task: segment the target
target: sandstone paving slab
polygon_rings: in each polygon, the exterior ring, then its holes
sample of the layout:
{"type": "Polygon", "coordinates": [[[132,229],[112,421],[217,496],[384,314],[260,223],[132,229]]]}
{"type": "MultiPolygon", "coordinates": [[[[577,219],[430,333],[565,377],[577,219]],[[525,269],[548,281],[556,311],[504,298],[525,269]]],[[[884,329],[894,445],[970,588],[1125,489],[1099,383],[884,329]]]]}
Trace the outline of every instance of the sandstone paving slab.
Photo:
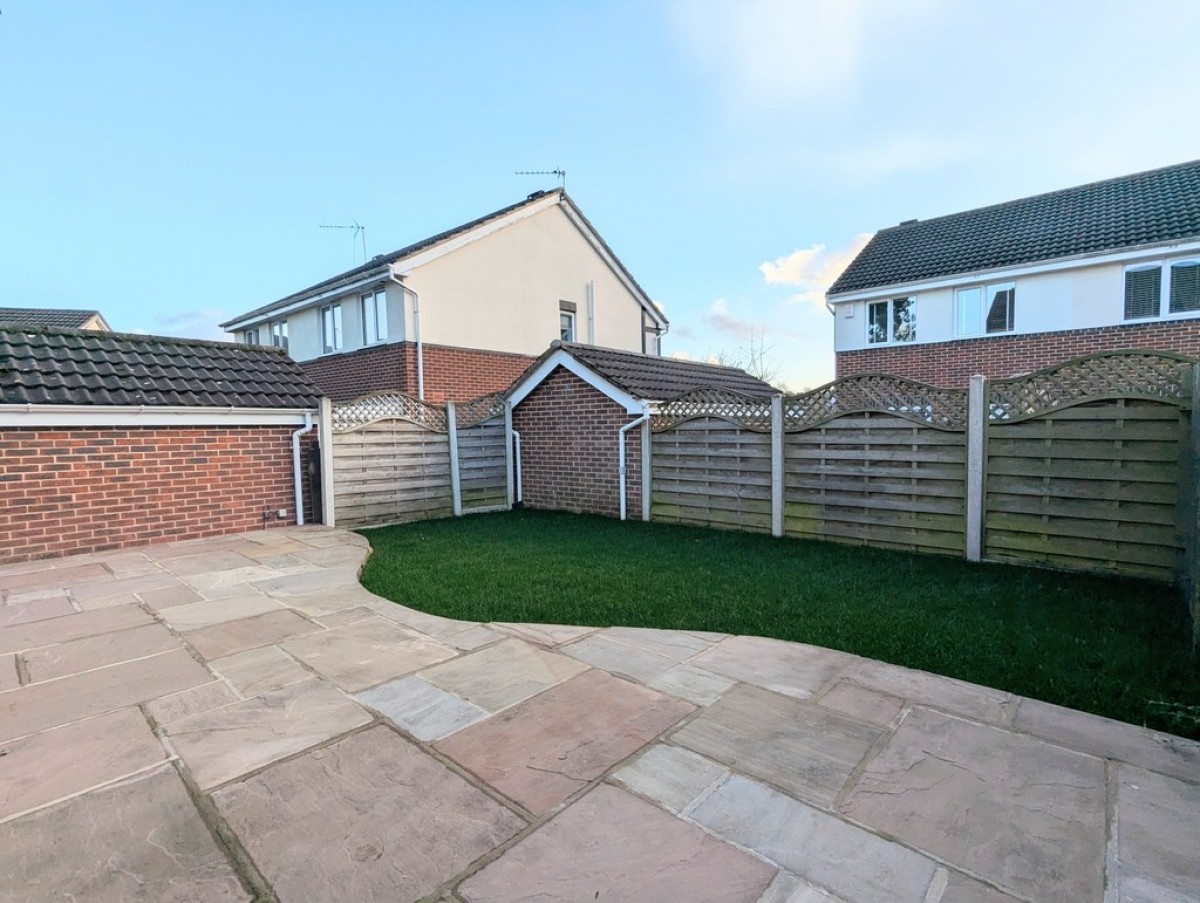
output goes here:
{"type": "Polygon", "coordinates": [[[152,700],[143,704],[144,709],[159,725],[165,725],[242,700],[241,698],[225,680],[215,680],[189,689],[152,700]]]}
{"type": "Polygon", "coordinates": [[[274,644],[322,630],[320,626],[289,610],[280,610],[241,619],[226,621],[186,633],[184,638],[206,659],[220,658],[253,648],[274,644]]]}
{"type": "Polygon", "coordinates": [[[598,631],[601,628],[550,624],[522,624],[499,622],[495,625],[543,646],[552,647],[573,641],[598,631]]]}
{"type": "Polygon", "coordinates": [[[180,650],[122,663],[84,673],[0,693],[0,740],[11,739],[142,702],[211,681],[212,675],[185,651],[180,650]]]}
{"type": "Polygon", "coordinates": [[[424,634],[441,639],[461,632],[470,627],[477,625],[473,622],[466,622],[422,612],[388,600],[375,597],[367,606],[380,615],[424,634]]]}
{"type": "Polygon", "coordinates": [[[268,646],[258,649],[250,650],[210,661],[210,667],[226,678],[244,697],[251,697],[283,688],[310,678],[312,674],[279,647],[268,646]]]}
{"type": "Polygon", "coordinates": [[[359,565],[334,567],[308,573],[285,575],[274,574],[259,578],[244,579],[240,582],[249,582],[258,591],[281,598],[293,595],[306,595],[315,591],[334,589],[344,586],[354,586],[358,584],[358,575],[359,565]]]}
{"type": "Polygon", "coordinates": [[[180,640],[161,624],[154,623],[92,637],[85,637],[26,652],[22,655],[31,683],[83,672],[119,662],[142,658],[182,647],[180,640]]]}
{"type": "Polygon", "coordinates": [[[160,567],[177,576],[188,576],[205,572],[214,572],[253,567],[259,563],[238,551],[213,551],[212,552],[165,560],[160,563],[160,567]]]}
{"type": "Polygon", "coordinates": [[[829,806],[880,734],[878,729],[804,701],[746,685],[738,685],[671,737],[672,741],[751,776],[761,778],[806,801],[829,806]]]}
{"type": "Polygon", "coordinates": [[[122,553],[95,553],[101,562],[114,576],[119,578],[140,576],[163,572],[159,564],[138,551],[122,553]]]}
{"type": "Polygon", "coordinates": [[[46,619],[74,613],[75,609],[66,593],[58,593],[40,598],[23,601],[11,599],[0,607],[0,630],[13,625],[46,619]]]}
{"type": "Polygon", "coordinates": [[[71,593],[76,603],[84,610],[111,607],[117,604],[122,604],[129,595],[146,591],[176,587],[181,585],[177,579],[170,574],[160,573],[153,573],[139,576],[112,579],[105,581],[87,581],[76,584],[72,588],[71,593]]]}
{"type": "Polygon", "coordinates": [[[976,720],[1004,726],[1011,720],[1016,704],[1016,698],[1004,692],[954,679],[873,660],[861,660],[848,670],[845,676],[857,685],[921,705],[942,710],[976,720]]]}
{"type": "Polygon", "coordinates": [[[363,605],[349,608],[341,609],[313,616],[317,621],[327,628],[333,628],[342,626],[372,617],[374,617],[374,613],[363,605]]]}
{"type": "Polygon", "coordinates": [[[17,660],[15,655],[10,654],[6,655],[0,655],[0,692],[7,690],[14,689],[20,685],[19,674],[17,670],[17,660]]]}
{"type": "Polygon", "coordinates": [[[250,899],[197,812],[179,776],[169,767],[144,776],[86,794],[0,825],[0,901],[43,903],[50,900],[113,903],[142,900],[158,903],[231,903],[250,899]]]}
{"type": "Polygon", "coordinates": [[[901,699],[862,686],[852,679],[842,679],[816,700],[821,706],[835,710],[865,722],[882,727],[890,725],[902,711],[904,704],[901,699]]]}
{"type": "Polygon", "coordinates": [[[623,643],[653,652],[682,662],[714,645],[715,641],[702,638],[698,635],[683,631],[662,629],[621,627],[612,627],[603,631],[604,635],[623,643]]]}
{"type": "Polygon", "coordinates": [[[1055,743],[1097,756],[1115,760],[1185,780],[1200,781],[1200,742],[1194,741],[1031,699],[1021,699],[1012,727],[1055,743]]]}
{"type": "Polygon", "coordinates": [[[525,827],[524,821],[421,750],[383,726],[354,735],[219,790],[213,798],[283,903],[302,901],[408,901],[424,897],[525,827]]]}
{"type": "Polygon", "coordinates": [[[165,759],[165,751],[140,712],[132,707],[32,735],[0,745],[0,820],[52,802],[151,767],[165,759]]]}
{"type": "Polygon", "coordinates": [[[683,748],[660,743],[651,747],[635,760],[617,770],[610,776],[610,780],[660,805],[675,814],[682,813],[691,804],[730,775],[729,768],[683,748]]]}
{"type": "Polygon", "coordinates": [[[678,900],[693,903],[755,903],[772,881],[777,871],[766,863],[615,787],[599,785],[538,830],[526,837],[460,886],[459,896],[469,903],[516,901],[625,901],[678,900]]]}
{"type": "Polygon", "coordinates": [[[138,593],[139,598],[152,609],[157,612],[163,609],[194,602],[202,601],[203,597],[190,587],[181,584],[176,586],[142,591],[138,593]]]}
{"type": "Polygon", "coordinates": [[[1123,892],[1126,884],[1136,887],[1137,879],[1200,900],[1200,784],[1186,782],[1130,766],[1120,766],[1117,801],[1118,879],[1123,892]]]}
{"type": "Polygon", "coordinates": [[[856,821],[885,832],[1016,895],[1039,900],[1083,901],[1100,899],[1103,890],[1106,834],[1106,779],[1102,760],[1056,747],[1039,740],[918,708],[907,715],[882,752],[871,762],[840,805],[840,811],[856,821]]]}
{"type": "Polygon", "coordinates": [[[494,712],[519,702],[587,670],[587,665],[566,656],[542,649],[513,638],[509,638],[479,651],[424,670],[420,677],[432,684],[457,695],[483,709],[494,712]]]}
{"type": "Polygon", "coordinates": [[[1139,876],[1130,876],[1120,882],[1120,889],[1116,899],[1123,903],[1196,903],[1198,898],[1193,895],[1176,891],[1153,882],[1139,876]]]}
{"type": "Polygon", "coordinates": [[[255,593],[245,593],[208,601],[197,601],[159,609],[158,614],[176,630],[182,632],[191,631],[223,622],[285,609],[281,604],[267,596],[255,593]]]}
{"type": "Polygon", "coordinates": [[[734,684],[732,680],[704,670],[689,663],[685,662],[676,666],[647,682],[648,686],[679,697],[698,705],[709,705],[715,701],[734,684]]]}
{"type": "Polygon", "coordinates": [[[756,903],[846,903],[838,898],[792,874],[781,871],[756,903]]]}
{"type": "Polygon", "coordinates": [[[441,739],[488,716],[489,712],[416,676],[408,676],[384,684],[359,694],[356,699],[378,711],[418,739],[428,741],[441,739]]]}
{"type": "Polygon", "coordinates": [[[935,885],[941,884],[940,879],[945,877],[945,884],[936,903],[1019,903],[1018,899],[960,873],[939,869],[939,875],[935,877],[935,885]]]}
{"type": "Polygon", "coordinates": [[[36,588],[58,588],[67,587],[90,580],[101,581],[112,579],[112,575],[101,565],[96,563],[58,567],[48,567],[39,562],[37,568],[26,572],[0,571],[0,590],[11,592],[26,592],[36,588]]]}
{"type": "Polygon", "coordinates": [[[166,728],[176,750],[189,766],[198,784],[207,789],[247,773],[279,759],[316,745],[369,722],[370,715],[334,688],[316,678],[170,724],[166,728]]]}
{"type": "Polygon", "coordinates": [[[786,695],[802,698],[809,698],[826,684],[840,671],[856,661],[855,657],[829,649],[757,637],[735,636],[724,640],[692,659],[692,665],[786,695]]]}
{"type": "Polygon", "coordinates": [[[735,774],[689,812],[689,817],[718,835],[753,850],[803,879],[824,887],[848,903],[921,903],[934,877],[937,864],[924,856],[740,775],[735,774]]]}
{"type": "Polygon", "coordinates": [[[590,670],[437,743],[438,749],[532,812],[545,814],[694,710],[691,704],[621,680],[601,671],[590,670]]]}
{"type": "Polygon", "coordinates": [[[474,625],[456,633],[442,635],[442,641],[464,651],[473,651],[481,647],[505,638],[508,635],[482,625],[474,625]]]}
{"type": "Polygon", "coordinates": [[[278,599],[288,606],[304,612],[320,620],[332,613],[354,607],[373,608],[380,603],[380,599],[355,582],[354,584],[322,589],[307,593],[278,595],[278,599]]]}
{"type": "Polygon", "coordinates": [[[93,636],[140,625],[155,623],[154,618],[135,604],[97,611],[75,613],[49,619],[7,627],[0,631],[0,653],[15,652],[89,636],[93,636]]]}
{"type": "Polygon", "coordinates": [[[287,642],[282,646],[286,651],[345,689],[354,692],[421,669],[454,656],[456,651],[432,639],[406,629],[383,618],[375,617],[287,642]]]}
{"type": "Polygon", "coordinates": [[[298,548],[291,552],[292,556],[302,561],[323,567],[334,567],[346,565],[350,554],[344,546],[337,545],[326,548],[314,548],[306,544],[298,544],[298,548]]]}
{"type": "Polygon", "coordinates": [[[284,577],[278,570],[256,564],[252,566],[216,572],[201,572],[180,578],[207,598],[214,599],[227,595],[244,593],[248,590],[257,590],[256,582],[263,582],[284,577]]]}
{"type": "Polygon", "coordinates": [[[578,660],[613,673],[622,674],[643,682],[649,681],[660,676],[677,665],[680,660],[648,649],[626,644],[604,633],[598,633],[561,648],[562,652],[578,660]]]}

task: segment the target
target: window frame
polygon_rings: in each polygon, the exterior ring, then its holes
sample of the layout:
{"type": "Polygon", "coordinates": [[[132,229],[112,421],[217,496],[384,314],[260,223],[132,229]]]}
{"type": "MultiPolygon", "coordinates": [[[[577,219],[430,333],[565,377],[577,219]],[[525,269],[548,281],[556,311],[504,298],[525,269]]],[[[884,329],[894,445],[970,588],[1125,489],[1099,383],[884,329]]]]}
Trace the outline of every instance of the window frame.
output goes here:
{"type": "Polygon", "coordinates": [[[954,288],[954,338],[966,338],[1008,335],[1016,332],[1015,319],[1015,279],[991,283],[979,282],[954,288]],[[988,330],[988,317],[995,294],[1005,290],[1013,292],[1011,301],[1012,313],[1007,330],[988,330]],[[979,291],[977,315],[979,327],[977,331],[969,331],[965,328],[963,312],[964,308],[960,301],[960,293],[979,291]]]}
{"type": "Polygon", "coordinates": [[[382,287],[376,290],[359,294],[359,308],[362,327],[362,336],[364,346],[379,344],[388,342],[388,329],[386,289],[382,287]],[[368,306],[372,309],[373,315],[368,317],[368,306]],[[373,328],[374,338],[370,337],[373,328]]]}
{"type": "Polygon", "coordinates": [[[560,321],[560,340],[573,343],[576,341],[577,317],[575,312],[560,309],[559,313],[560,321]],[[569,336],[563,334],[569,332],[569,336]]]}
{"type": "Polygon", "coordinates": [[[277,347],[281,348],[286,352],[288,349],[288,321],[285,319],[272,321],[268,325],[268,330],[271,340],[272,347],[277,347]]]}
{"type": "Polygon", "coordinates": [[[341,302],[320,306],[321,337],[323,354],[335,353],[343,349],[343,337],[341,315],[341,302]],[[330,341],[329,329],[332,325],[333,341],[330,341]]]}
{"type": "Polygon", "coordinates": [[[1161,316],[1168,318],[1194,316],[1200,314],[1200,300],[1197,307],[1187,310],[1178,311],[1174,310],[1174,286],[1175,280],[1174,275],[1176,267],[1195,267],[1200,268],[1200,257],[1194,258],[1183,258],[1165,262],[1169,272],[1168,278],[1164,279],[1163,291],[1167,314],[1161,316]]]}
{"type": "Polygon", "coordinates": [[[1200,256],[1193,255],[1174,259],[1163,258],[1133,263],[1124,266],[1122,274],[1122,314],[1121,323],[1137,323],[1169,321],[1200,317],[1200,305],[1190,310],[1173,310],[1172,288],[1174,281],[1174,272],[1177,267],[1200,266],[1200,256]],[[1140,317],[1128,317],[1126,313],[1124,297],[1128,290],[1129,273],[1158,271],[1159,277],[1159,292],[1156,313],[1140,317]]]}
{"type": "Polygon", "coordinates": [[[248,328],[243,331],[243,343],[247,345],[260,345],[260,327],[256,326],[257,327],[248,328]]]}
{"type": "Polygon", "coordinates": [[[917,294],[912,295],[892,297],[866,301],[866,315],[864,319],[866,346],[871,347],[902,345],[908,345],[917,343],[916,321],[919,307],[917,294]],[[895,339],[896,302],[907,302],[912,312],[913,334],[910,338],[900,339],[895,339]],[[885,305],[885,312],[884,323],[886,334],[882,340],[872,340],[872,308],[877,305],[885,305]]]}

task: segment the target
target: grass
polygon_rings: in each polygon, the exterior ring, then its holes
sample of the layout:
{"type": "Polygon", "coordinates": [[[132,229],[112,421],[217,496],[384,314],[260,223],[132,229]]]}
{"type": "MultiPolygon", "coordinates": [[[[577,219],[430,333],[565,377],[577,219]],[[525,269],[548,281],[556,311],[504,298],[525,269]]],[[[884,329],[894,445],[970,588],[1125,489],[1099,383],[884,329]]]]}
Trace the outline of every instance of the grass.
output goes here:
{"type": "Polygon", "coordinates": [[[1173,589],[1164,585],[801,540],[778,540],[768,536],[535,511],[519,511],[364,530],[374,549],[361,578],[370,591],[420,610],[466,620],[640,626],[760,635],[830,647],[1200,739],[1200,668],[1191,654],[1189,617],[1173,589]]]}

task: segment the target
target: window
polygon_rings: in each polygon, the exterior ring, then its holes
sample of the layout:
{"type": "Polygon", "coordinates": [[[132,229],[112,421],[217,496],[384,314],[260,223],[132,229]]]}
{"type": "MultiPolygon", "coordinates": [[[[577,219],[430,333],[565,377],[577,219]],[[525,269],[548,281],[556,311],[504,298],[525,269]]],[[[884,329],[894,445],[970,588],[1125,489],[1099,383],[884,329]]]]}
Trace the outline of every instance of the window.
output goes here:
{"type": "Polygon", "coordinates": [[[374,292],[361,295],[360,299],[363,328],[363,342],[368,345],[384,341],[388,338],[386,292],[381,289],[374,292]]]}
{"type": "Polygon", "coordinates": [[[869,344],[876,344],[892,342],[911,342],[916,340],[916,298],[897,298],[886,301],[871,302],[867,306],[867,340],[869,344]]]}
{"type": "Polygon", "coordinates": [[[1161,307],[1162,268],[1159,264],[1147,267],[1129,268],[1125,274],[1124,316],[1125,320],[1146,318],[1159,316],[1161,307]]]}
{"type": "Polygon", "coordinates": [[[1200,261],[1189,260],[1175,263],[1171,265],[1169,312],[1173,314],[1200,311],[1200,261]]]}
{"type": "Polygon", "coordinates": [[[260,344],[260,332],[258,328],[244,330],[244,343],[248,345],[256,345],[260,344]]]}
{"type": "Polygon", "coordinates": [[[274,347],[278,347],[287,350],[288,346],[288,332],[286,320],[271,322],[270,327],[271,343],[274,347]]]}
{"type": "Polygon", "coordinates": [[[560,311],[560,337],[562,341],[571,342],[575,342],[576,326],[576,316],[574,312],[560,311]]]}
{"type": "Polygon", "coordinates": [[[327,353],[342,349],[341,304],[334,304],[321,308],[321,315],[323,352],[327,353]]]}
{"type": "Polygon", "coordinates": [[[1200,312],[1200,260],[1179,260],[1167,263],[1157,262],[1132,266],[1125,270],[1124,319],[1133,320],[1200,312]],[[1168,271],[1164,277],[1164,266],[1168,271]]]}
{"type": "Polygon", "coordinates": [[[967,336],[1011,332],[1014,328],[1015,286],[1012,282],[994,285],[964,288],[956,290],[956,335],[967,336]]]}

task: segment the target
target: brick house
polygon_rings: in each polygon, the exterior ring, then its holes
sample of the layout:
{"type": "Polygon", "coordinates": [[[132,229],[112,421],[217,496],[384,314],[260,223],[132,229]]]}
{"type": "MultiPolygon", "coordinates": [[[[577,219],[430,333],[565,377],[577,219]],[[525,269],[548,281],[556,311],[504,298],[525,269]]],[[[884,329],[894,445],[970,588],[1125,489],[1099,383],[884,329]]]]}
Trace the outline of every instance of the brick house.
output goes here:
{"type": "Polygon", "coordinates": [[[281,351],[162,337],[0,325],[0,564],[147,543],[203,537],[303,522],[312,517],[302,472],[304,446],[316,439],[312,424],[320,394],[304,372],[281,351]],[[296,516],[307,504],[308,518],[296,516]]]}
{"type": "Polygon", "coordinates": [[[696,389],[721,389],[760,399],[779,394],[775,388],[739,369],[566,342],[556,341],[507,392],[514,430],[519,437],[522,501],[531,507],[625,518],[628,512],[642,519],[650,519],[642,484],[643,456],[649,453],[649,416],[655,405],[696,389]],[[621,471],[621,451],[626,452],[624,482],[621,471]]]}
{"type": "Polygon", "coordinates": [[[242,343],[284,346],[330,398],[340,402],[378,391],[399,391],[431,402],[460,401],[507,389],[553,339],[575,340],[656,355],[668,322],[563,189],[534,193],[522,201],[373,260],[222,324],[242,343]]]}
{"type": "Polygon", "coordinates": [[[834,316],[837,376],[884,372],[939,385],[962,386],[974,374],[1004,378],[1098,351],[1140,348],[1200,355],[1200,160],[923,221],[912,220],[878,232],[830,288],[826,299],[834,316]]]}

